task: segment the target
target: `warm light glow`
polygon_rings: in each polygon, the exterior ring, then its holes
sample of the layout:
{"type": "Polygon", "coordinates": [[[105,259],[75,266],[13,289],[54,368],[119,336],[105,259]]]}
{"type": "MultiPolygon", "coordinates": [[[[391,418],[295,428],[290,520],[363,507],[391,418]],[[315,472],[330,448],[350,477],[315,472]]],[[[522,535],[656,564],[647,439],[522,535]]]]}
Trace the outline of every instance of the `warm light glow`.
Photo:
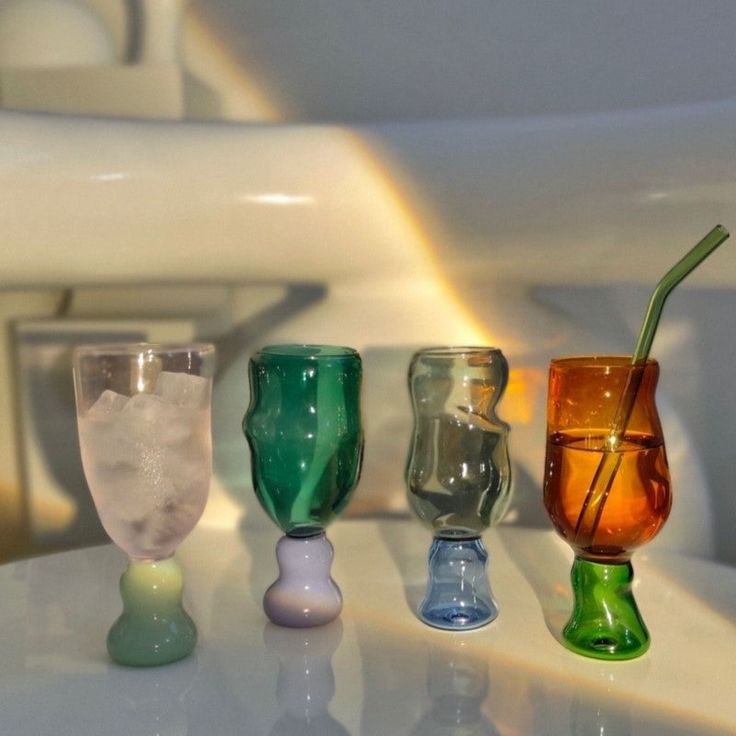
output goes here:
{"type": "Polygon", "coordinates": [[[401,241],[405,248],[411,248],[416,256],[417,262],[421,269],[433,282],[436,287],[444,309],[451,310],[457,314],[458,319],[471,334],[466,336],[467,339],[474,339],[478,345],[493,345],[497,343],[486,328],[471,311],[447,276],[437,256],[437,248],[433,246],[431,237],[425,224],[428,214],[421,205],[416,195],[411,195],[405,186],[402,190],[395,174],[389,170],[382,157],[387,158],[386,152],[376,152],[376,143],[367,141],[352,130],[345,131],[353,146],[384,194],[383,200],[391,205],[396,220],[407,233],[407,237],[401,241]]]}
{"type": "Polygon", "coordinates": [[[110,173],[105,173],[94,175],[91,178],[92,180],[102,182],[107,182],[124,180],[128,178],[128,174],[124,172],[108,172],[110,173]]]}
{"type": "Polygon", "coordinates": [[[316,201],[315,197],[308,195],[295,195],[284,193],[265,193],[267,194],[247,195],[243,195],[239,198],[241,201],[250,203],[280,206],[295,206],[314,205],[316,201]]]}
{"type": "Polygon", "coordinates": [[[533,421],[536,399],[540,391],[544,391],[546,386],[546,374],[543,370],[531,368],[510,368],[509,379],[503,402],[503,420],[513,424],[527,424],[533,421]]]}
{"type": "Polygon", "coordinates": [[[145,357],[143,354],[139,354],[137,360],[139,369],[137,381],[136,386],[138,392],[143,392],[145,389],[145,382],[143,376],[143,370],[145,362],[145,357]]]}
{"type": "Polygon", "coordinates": [[[254,75],[244,68],[241,60],[236,58],[211,28],[207,20],[197,8],[191,8],[187,13],[184,20],[183,45],[183,55],[188,69],[201,81],[210,86],[222,96],[221,109],[217,111],[217,117],[232,120],[262,121],[275,122],[284,118],[273,99],[274,95],[267,91],[262,80],[256,80],[254,75]]]}

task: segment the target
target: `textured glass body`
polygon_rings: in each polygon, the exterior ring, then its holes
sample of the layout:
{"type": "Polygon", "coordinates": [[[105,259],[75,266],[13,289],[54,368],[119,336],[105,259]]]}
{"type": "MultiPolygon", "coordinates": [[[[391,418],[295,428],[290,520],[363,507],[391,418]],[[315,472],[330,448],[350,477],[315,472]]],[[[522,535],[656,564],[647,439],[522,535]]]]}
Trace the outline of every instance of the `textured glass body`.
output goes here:
{"type": "Polygon", "coordinates": [[[496,416],[495,409],[508,380],[508,366],[500,350],[486,347],[444,347],[423,349],[414,355],[409,368],[409,385],[415,420],[406,476],[409,503],[414,512],[434,534],[428,562],[429,578],[426,593],[417,613],[422,621],[433,627],[449,630],[470,630],[487,624],[499,615],[486,575],[487,554],[479,535],[503,515],[509,499],[510,469],[507,445],[508,426],[496,416]]]}
{"type": "Polygon", "coordinates": [[[252,356],[249,367],[251,401],[242,426],[251,449],[253,483],[258,500],[274,522],[288,535],[306,537],[319,533],[347,504],[351,492],[357,483],[361,466],[363,441],[360,406],[361,360],[357,352],[349,348],[326,346],[285,345],[267,347],[252,356]]]}
{"type": "Polygon", "coordinates": [[[501,351],[493,348],[433,348],[420,351],[413,357],[409,372],[409,383],[415,422],[407,472],[408,499],[413,511],[439,537],[450,539],[474,538],[502,516],[509,498],[510,468],[507,444],[508,426],[496,416],[495,409],[508,380],[508,365],[501,351]]]}
{"type": "Polygon", "coordinates": [[[599,508],[597,522],[584,524],[581,514],[592,481],[610,442],[611,426],[631,367],[628,357],[562,358],[551,363],[549,384],[547,448],[544,481],[544,500],[546,508],[557,530],[581,557],[598,562],[618,562],[627,560],[634,549],[652,539],[667,519],[671,506],[670,481],[662,431],[654,400],[659,368],[654,359],[638,370],[642,372],[635,402],[623,437],[616,446],[616,469],[606,498],[599,508]]]}

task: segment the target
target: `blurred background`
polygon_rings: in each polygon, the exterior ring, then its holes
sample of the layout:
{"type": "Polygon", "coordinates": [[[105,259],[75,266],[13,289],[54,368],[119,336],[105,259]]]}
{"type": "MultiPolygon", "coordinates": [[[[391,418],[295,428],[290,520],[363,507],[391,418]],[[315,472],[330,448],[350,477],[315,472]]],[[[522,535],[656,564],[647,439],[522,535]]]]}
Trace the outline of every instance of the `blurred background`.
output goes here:
{"type": "MultiPolygon", "coordinates": [[[[214,402],[215,476],[204,523],[225,526],[260,522],[240,422],[248,403],[247,358],[256,347],[276,340],[354,345],[364,355],[366,452],[363,476],[348,515],[405,515],[403,469],[412,426],[405,372],[414,349],[435,344],[490,344],[502,348],[511,364],[511,381],[498,413],[510,423],[515,499],[506,524],[549,526],[541,502],[547,363],[555,354],[631,353],[650,292],[662,274],[717,222],[736,231],[736,57],[732,54],[736,9],[733,0],[622,0],[615,4],[575,0],[474,0],[452,5],[434,0],[299,0],[0,0],[0,221],[3,225],[0,295],[0,560],[105,541],[84,481],[76,435],[69,351],[81,341],[211,339],[220,351],[214,402]]],[[[731,466],[736,410],[733,382],[736,261],[730,240],[673,294],[652,350],[662,366],[658,403],[665,430],[676,499],[671,519],[655,544],[736,565],[736,542],[729,523],[736,515],[731,466]]]]}

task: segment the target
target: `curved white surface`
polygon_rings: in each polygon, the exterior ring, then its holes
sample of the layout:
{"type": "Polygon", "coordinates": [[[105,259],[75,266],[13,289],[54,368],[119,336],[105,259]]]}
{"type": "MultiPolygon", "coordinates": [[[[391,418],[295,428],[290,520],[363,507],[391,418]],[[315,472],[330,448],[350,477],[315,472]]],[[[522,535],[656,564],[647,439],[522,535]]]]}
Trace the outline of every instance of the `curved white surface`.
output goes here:
{"type": "Polygon", "coordinates": [[[178,551],[188,584],[184,596],[202,634],[194,657],[162,669],[128,670],[107,661],[103,637],[119,609],[117,581],[126,561],[114,547],[97,547],[0,567],[2,722],[5,731],[36,735],[140,734],[345,734],[367,736],[422,734],[648,735],[736,733],[736,705],[733,699],[733,662],[736,658],[736,570],[680,556],[639,552],[634,559],[637,598],[654,639],[650,651],[639,660],[610,664],[578,657],[564,650],[547,628],[558,631],[569,609],[569,550],[551,532],[503,526],[487,536],[493,585],[502,613],[489,627],[459,636],[427,628],[411,613],[423,591],[428,534],[414,521],[338,521],[329,531],[336,550],[334,575],[344,591],[345,607],[340,621],[308,632],[281,629],[266,622],[259,600],[276,573],[273,546],[279,534],[261,518],[239,530],[214,530],[201,525],[178,551]]]}
{"type": "Polygon", "coordinates": [[[101,21],[93,12],[73,0],[0,0],[0,69],[8,67],[44,68],[80,65],[110,64],[116,61],[112,38],[101,21]]]}
{"type": "MultiPolygon", "coordinates": [[[[5,286],[202,281],[316,280],[334,285],[383,284],[412,279],[438,279],[437,264],[453,283],[512,283],[530,285],[570,283],[654,283],[681,252],[717,222],[733,227],[736,217],[736,177],[732,167],[736,135],[736,102],[591,116],[543,117],[501,121],[418,123],[378,127],[231,125],[109,121],[0,112],[0,182],[6,193],[0,206],[4,227],[4,282],[5,286]]],[[[719,269],[701,269],[694,280],[727,287],[736,284],[736,261],[722,258],[719,269]]]]}

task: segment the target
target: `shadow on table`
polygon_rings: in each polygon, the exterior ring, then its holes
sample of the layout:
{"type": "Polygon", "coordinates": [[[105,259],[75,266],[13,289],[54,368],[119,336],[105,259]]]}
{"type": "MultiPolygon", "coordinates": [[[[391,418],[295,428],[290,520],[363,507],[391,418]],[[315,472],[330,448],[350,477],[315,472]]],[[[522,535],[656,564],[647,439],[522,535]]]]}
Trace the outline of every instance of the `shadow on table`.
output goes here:
{"type": "Polygon", "coordinates": [[[427,581],[427,557],[433,536],[418,522],[407,525],[406,521],[410,518],[408,512],[405,514],[381,517],[382,523],[379,528],[379,533],[398,569],[403,583],[405,601],[414,616],[424,597],[427,581]]]}
{"type": "MultiPolygon", "coordinates": [[[[513,496],[506,517],[514,522],[495,527],[502,542],[534,590],[543,610],[548,627],[553,631],[562,615],[566,621],[571,607],[571,597],[569,591],[569,576],[570,562],[558,545],[551,542],[548,549],[541,552],[529,548],[529,535],[518,534],[518,530],[526,530],[550,528],[550,523],[543,506],[541,491],[520,465],[515,464],[513,470],[513,496]]],[[[418,609],[425,592],[427,581],[427,559],[432,539],[431,533],[408,512],[398,515],[385,515],[381,517],[380,535],[397,567],[404,584],[405,600],[413,613],[418,609]],[[413,522],[408,525],[404,522],[408,519],[413,522]]]]}
{"type": "Polygon", "coordinates": [[[505,548],[511,561],[515,564],[531,586],[539,602],[547,628],[557,640],[561,642],[561,631],[569,616],[572,606],[572,598],[570,584],[570,556],[562,543],[551,535],[533,534],[531,530],[550,529],[551,525],[543,505],[541,487],[519,466],[515,466],[514,497],[507,518],[514,518],[513,523],[500,525],[497,529],[498,537],[505,548]]]}
{"type": "Polygon", "coordinates": [[[241,518],[239,529],[239,534],[248,551],[248,556],[251,561],[251,565],[247,583],[244,582],[244,594],[246,589],[253,602],[261,609],[264,592],[275,582],[279,575],[279,570],[275,554],[276,544],[283,533],[266,516],[264,512],[257,505],[254,498],[252,503],[248,505],[247,511],[241,518]]]}
{"type": "Polygon", "coordinates": [[[571,563],[569,557],[553,537],[549,536],[531,538],[529,535],[519,534],[519,530],[514,527],[504,526],[499,528],[498,535],[510,558],[528,582],[538,599],[547,628],[556,639],[561,642],[561,632],[570,615],[572,608],[572,598],[569,575],[571,563]]]}

